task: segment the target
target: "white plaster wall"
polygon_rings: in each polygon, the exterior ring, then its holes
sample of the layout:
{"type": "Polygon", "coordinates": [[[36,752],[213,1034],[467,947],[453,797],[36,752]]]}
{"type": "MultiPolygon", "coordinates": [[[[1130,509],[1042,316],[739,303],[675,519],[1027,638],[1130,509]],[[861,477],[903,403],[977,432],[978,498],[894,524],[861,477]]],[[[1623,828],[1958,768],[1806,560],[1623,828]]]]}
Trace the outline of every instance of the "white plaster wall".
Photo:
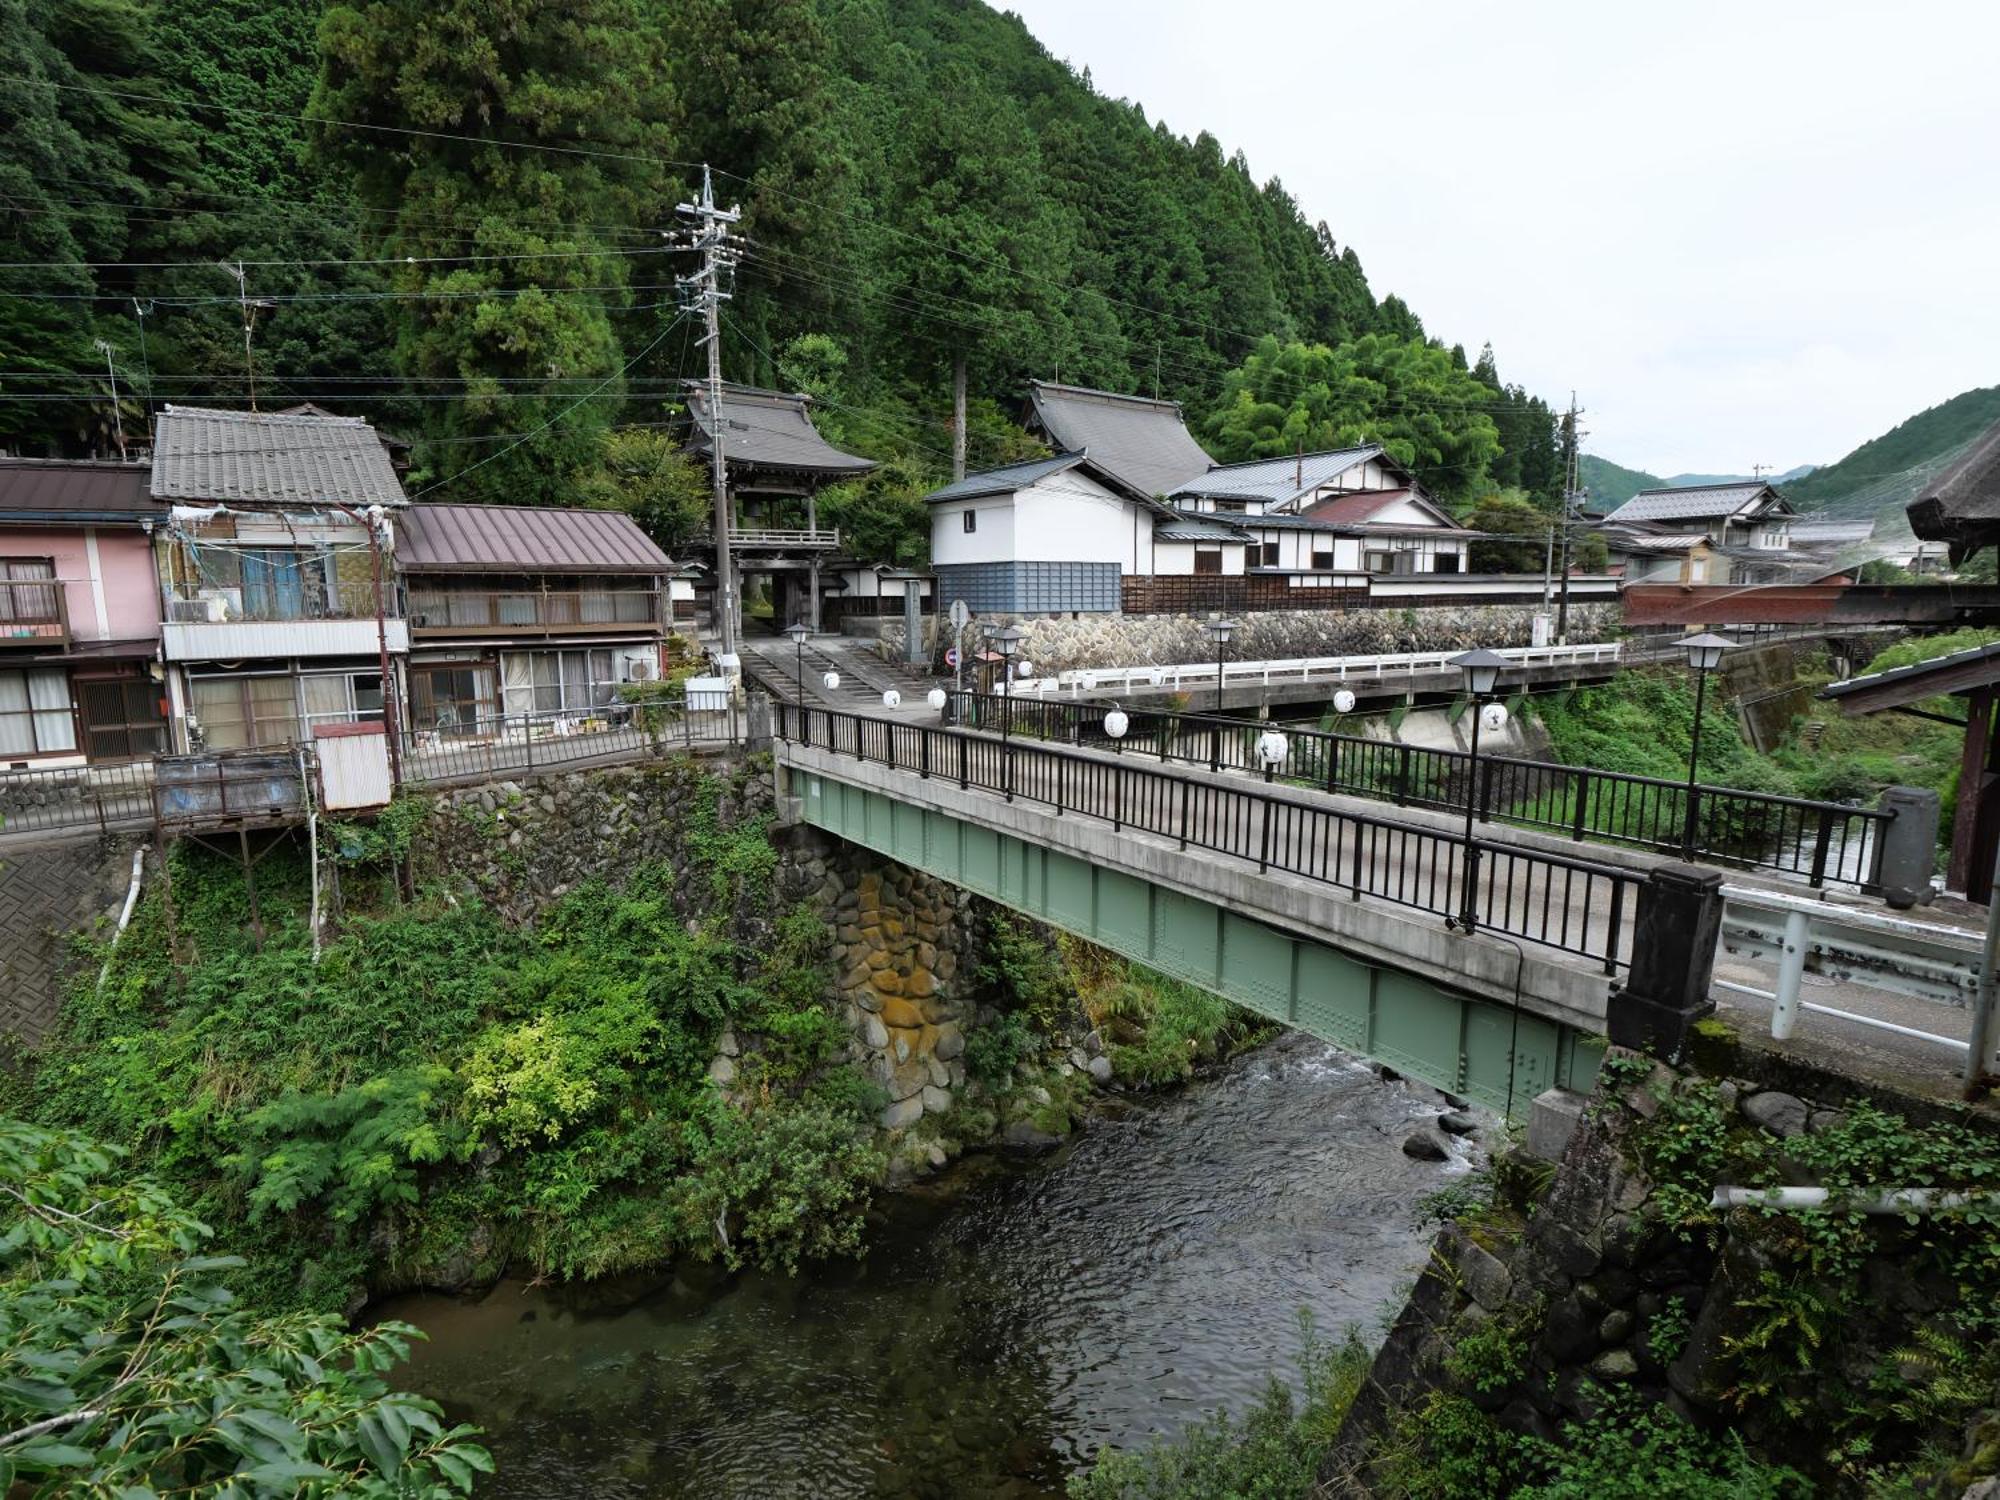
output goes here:
{"type": "Polygon", "coordinates": [[[1130,503],[1075,470],[1053,475],[1014,495],[1016,557],[1029,561],[1065,561],[1129,563],[1132,553],[1130,503]]]}
{"type": "Polygon", "coordinates": [[[1014,493],[939,504],[932,507],[932,560],[934,565],[963,564],[1008,561],[1015,559],[1014,543],[1016,514],[1014,493]],[[978,513],[977,532],[964,533],[962,517],[969,510],[978,513]]]}

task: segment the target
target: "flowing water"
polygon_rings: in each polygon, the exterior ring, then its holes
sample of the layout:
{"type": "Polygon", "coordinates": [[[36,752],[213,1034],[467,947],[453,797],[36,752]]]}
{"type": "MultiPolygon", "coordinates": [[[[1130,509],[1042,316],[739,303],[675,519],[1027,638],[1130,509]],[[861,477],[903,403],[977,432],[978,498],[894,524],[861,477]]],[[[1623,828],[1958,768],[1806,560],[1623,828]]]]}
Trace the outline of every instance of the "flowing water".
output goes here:
{"type": "Polygon", "coordinates": [[[500,1468],[481,1496],[681,1500],[787,1496],[995,1500],[1060,1495],[1064,1479],[1101,1446],[1139,1444],[1220,1408],[1241,1414],[1299,1352],[1298,1310],[1309,1309],[1324,1334],[1357,1323],[1372,1342],[1420,1266],[1426,1240],[1412,1224],[1414,1202],[1467,1165],[1413,1162],[1399,1148],[1413,1121],[1438,1111],[1407,1086],[1382,1085],[1364,1065],[1302,1037],[1285,1037],[1174,1093],[1139,1100],[1094,1121],[1059,1153],[1025,1164],[970,1158],[930,1192],[887,1197],[864,1261],[789,1278],[757,1274],[664,1285],[613,1308],[508,1281],[476,1301],[420,1294],[381,1308],[426,1329],[407,1378],[460,1418],[484,1425],[500,1468]]]}

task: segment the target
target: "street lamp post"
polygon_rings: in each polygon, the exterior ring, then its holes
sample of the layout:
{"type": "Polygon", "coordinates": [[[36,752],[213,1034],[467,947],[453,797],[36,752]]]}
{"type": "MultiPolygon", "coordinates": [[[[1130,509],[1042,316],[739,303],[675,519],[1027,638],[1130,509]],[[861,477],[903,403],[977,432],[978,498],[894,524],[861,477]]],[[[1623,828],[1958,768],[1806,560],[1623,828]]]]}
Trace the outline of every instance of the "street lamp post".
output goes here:
{"type": "Polygon", "coordinates": [[[1223,681],[1225,649],[1236,628],[1236,621],[1218,617],[1207,622],[1204,627],[1217,648],[1217,671],[1215,705],[1215,713],[1219,718],[1223,712],[1223,681]]]}
{"type": "Polygon", "coordinates": [[[990,646],[1001,656],[1001,674],[1004,695],[999,708],[1001,720],[1003,775],[1003,792],[1006,800],[1012,801],[1011,746],[1010,739],[1013,659],[1027,638],[1027,633],[1017,627],[1009,626],[991,634],[988,638],[990,646]]]}
{"type": "Polygon", "coordinates": [[[1458,925],[1468,935],[1477,930],[1477,885],[1480,859],[1474,836],[1474,824],[1479,798],[1479,743],[1483,708],[1495,688],[1500,670],[1507,665],[1507,660],[1491,650],[1479,649],[1457,656],[1449,664],[1461,670],[1463,688],[1471,698],[1473,716],[1464,830],[1464,879],[1458,925]]]}
{"type": "Polygon", "coordinates": [[[1696,674],[1697,688],[1689,758],[1682,844],[1682,854],[1684,861],[1693,862],[1697,854],[1699,792],[1698,767],[1706,684],[1709,675],[1720,663],[1723,653],[1737,645],[1735,641],[1710,633],[1702,633],[1675,642],[1685,650],[1689,666],[1696,674]]]}
{"type": "Polygon", "coordinates": [[[802,713],[806,703],[803,670],[803,647],[811,632],[810,627],[802,622],[795,622],[786,628],[786,633],[795,645],[795,671],[800,708],[802,713]]]}

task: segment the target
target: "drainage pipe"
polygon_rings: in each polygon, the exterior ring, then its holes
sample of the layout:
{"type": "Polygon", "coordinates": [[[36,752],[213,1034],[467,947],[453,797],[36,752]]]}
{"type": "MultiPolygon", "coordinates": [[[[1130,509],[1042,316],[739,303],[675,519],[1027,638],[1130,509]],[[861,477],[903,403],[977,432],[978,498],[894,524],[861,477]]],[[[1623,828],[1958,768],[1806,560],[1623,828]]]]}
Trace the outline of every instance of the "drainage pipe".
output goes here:
{"type": "Polygon", "coordinates": [[[111,963],[111,955],[115,953],[116,946],[130,922],[141,887],[146,846],[142,845],[134,850],[130,880],[127,893],[106,960],[100,972],[97,988],[99,994],[107,981],[111,963]]]}
{"type": "Polygon", "coordinates": [[[2000,1193],[1951,1191],[1927,1188],[1888,1189],[1866,1194],[1844,1195],[1822,1187],[1782,1187],[1760,1188],[1719,1186],[1715,1188],[1709,1206],[1721,1209],[1740,1207],[1797,1208],[1839,1207],[1869,1215],[1899,1215],[1907,1213],[1929,1213],[1980,1205],[2000,1203],[2000,1193]]]}

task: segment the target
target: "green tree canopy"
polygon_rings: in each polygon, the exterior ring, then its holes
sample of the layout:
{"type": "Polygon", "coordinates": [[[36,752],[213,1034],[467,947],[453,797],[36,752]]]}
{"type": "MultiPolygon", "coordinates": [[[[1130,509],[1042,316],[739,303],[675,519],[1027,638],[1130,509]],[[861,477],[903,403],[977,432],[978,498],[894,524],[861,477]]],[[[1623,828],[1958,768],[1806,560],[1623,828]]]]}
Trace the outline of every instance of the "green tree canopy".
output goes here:
{"type": "Polygon", "coordinates": [[[1470,570],[1475,573],[1539,573],[1549,564],[1547,541],[1555,524],[1555,514],[1539,506],[1522,490],[1493,491],[1481,497],[1464,519],[1464,524],[1478,531],[1523,539],[1519,541],[1482,540],[1471,543],[1470,570]]]}
{"type": "Polygon", "coordinates": [[[382,1375],[406,1356],[411,1327],[386,1322],[352,1334],[333,1316],[259,1316],[238,1307],[223,1278],[241,1261],[203,1253],[210,1232],[152,1181],[130,1175],[120,1152],[69,1133],[0,1120],[0,1486],[13,1495],[153,1495],[273,1497],[315,1493],[389,1497],[442,1497],[470,1492],[474,1473],[493,1469],[472,1428],[445,1426],[435,1403],[390,1387],[382,1375]]]}
{"type": "Polygon", "coordinates": [[[1263,338],[1242,365],[1225,377],[1222,397],[1203,426],[1212,452],[1227,462],[1378,443],[1438,498],[1455,503],[1475,493],[1488,464],[1500,451],[1499,433],[1487,408],[1491,392],[1454,362],[1449,352],[1423,342],[1373,332],[1335,347],[1263,338]]]}

